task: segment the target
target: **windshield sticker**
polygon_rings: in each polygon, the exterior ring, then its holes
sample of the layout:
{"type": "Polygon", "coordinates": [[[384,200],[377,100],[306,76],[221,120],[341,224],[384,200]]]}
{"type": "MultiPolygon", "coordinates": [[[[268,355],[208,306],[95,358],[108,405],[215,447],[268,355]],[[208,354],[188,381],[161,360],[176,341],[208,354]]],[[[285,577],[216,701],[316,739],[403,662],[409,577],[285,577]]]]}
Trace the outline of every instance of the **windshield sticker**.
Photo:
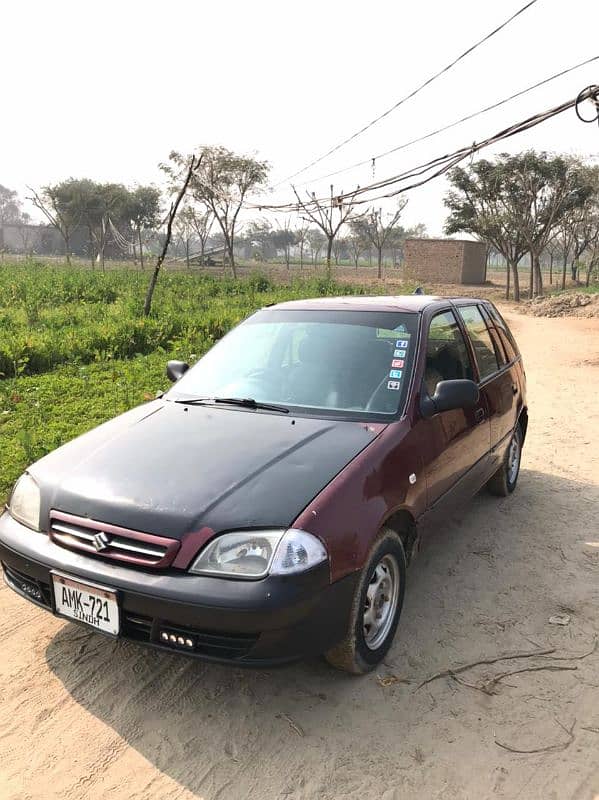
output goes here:
{"type": "Polygon", "coordinates": [[[397,379],[397,380],[401,379],[402,375],[402,370],[392,369],[389,373],[389,377],[393,379],[397,379]]]}
{"type": "Polygon", "coordinates": [[[405,358],[406,354],[406,350],[404,349],[395,349],[394,352],[393,357],[396,358],[401,358],[401,359],[405,358]]]}
{"type": "Polygon", "coordinates": [[[408,346],[408,340],[397,340],[396,343],[396,348],[406,349],[408,346]]]}
{"type": "Polygon", "coordinates": [[[398,336],[398,331],[396,330],[377,328],[376,331],[376,339],[394,339],[398,336]]]}
{"type": "Polygon", "coordinates": [[[399,390],[401,385],[400,381],[393,380],[389,380],[387,384],[387,388],[390,390],[399,390]]]}
{"type": "Polygon", "coordinates": [[[404,360],[402,359],[393,359],[391,363],[391,367],[396,368],[403,368],[404,366],[404,360]]]}

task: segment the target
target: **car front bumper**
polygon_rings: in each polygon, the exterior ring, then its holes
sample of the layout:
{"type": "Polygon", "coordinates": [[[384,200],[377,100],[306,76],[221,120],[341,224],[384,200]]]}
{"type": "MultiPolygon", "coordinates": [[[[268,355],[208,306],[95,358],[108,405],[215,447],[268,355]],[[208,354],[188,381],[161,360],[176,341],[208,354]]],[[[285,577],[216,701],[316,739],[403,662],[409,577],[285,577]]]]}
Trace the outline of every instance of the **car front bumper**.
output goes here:
{"type": "Polygon", "coordinates": [[[323,564],[303,574],[283,577],[270,576],[259,581],[244,581],[194,575],[174,570],[155,572],[116,565],[101,559],[73,552],[52,542],[46,534],[31,531],[5,513],[0,518],[0,558],[7,584],[24,598],[56,614],[50,571],[57,570],[83,582],[100,584],[117,590],[121,621],[120,637],[166,650],[180,652],[210,661],[234,663],[240,665],[267,666],[285,663],[323,652],[343,638],[347,629],[354,590],[358,579],[358,573],[353,573],[334,583],[330,583],[328,563],[323,564]],[[159,635],[165,630],[193,637],[193,650],[163,643],[159,635]]]}

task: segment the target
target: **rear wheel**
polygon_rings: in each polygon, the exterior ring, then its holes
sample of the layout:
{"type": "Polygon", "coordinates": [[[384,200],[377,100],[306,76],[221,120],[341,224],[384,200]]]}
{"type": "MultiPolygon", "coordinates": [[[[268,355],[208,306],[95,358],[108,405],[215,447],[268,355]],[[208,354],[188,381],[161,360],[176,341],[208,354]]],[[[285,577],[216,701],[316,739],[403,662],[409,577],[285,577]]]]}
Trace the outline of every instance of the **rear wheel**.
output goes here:
{"type": "Polygon", "coordinates": [[[487,486],[490,492],[498,496],[506,496],[513,492],[516,486],[519,474],[521,458],[522,442],[522,431],[519,423],[514,432],[501,466],[488,482],[487,486]]]}
{"type": "Polygon", "coordinates": [[[406,563],[405,552],[400,538],[394,531],[384,528],[372,547],[367,562],[364,567],[353,598],[349,628],[343,641],[325,654],[327,661],[334,667],[355,674],[364,674],[378,665],[390,648],[397,626],[403,603],[405,587],[406,563]]]}

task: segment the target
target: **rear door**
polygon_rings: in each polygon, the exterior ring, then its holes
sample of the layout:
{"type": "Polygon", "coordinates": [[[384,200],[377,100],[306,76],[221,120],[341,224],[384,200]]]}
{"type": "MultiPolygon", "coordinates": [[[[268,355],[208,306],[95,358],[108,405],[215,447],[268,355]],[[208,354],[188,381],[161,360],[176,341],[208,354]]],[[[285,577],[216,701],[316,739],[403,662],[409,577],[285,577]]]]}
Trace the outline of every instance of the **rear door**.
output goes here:
{"type": "Polygon", "coordinates": [[[473,349],[479,376],[479,389],[486,398],[490,424],[491,448],[493,455],[503,450],[503,445],[507,443],[515,424],[518,387],[517,379],[512,370],[510,361],[497,331],[483,305],[474,303],[470,305],[461,305],[458,310],[468,334],[473,349]]]}
{"type": "MultiPolygon", "coordinates": [[[[419,422],[423,429],[423,441],[427,442],[423,458],[427,483],[427,504],[430,510],[427,515],[429,519],[436,519],[452,506],[478,490],[488,469],[488,460],[490,445],[490,433],[486,397],[482,394],[475,408],[446,411],[419,422]]],[[[422,391],[433,395],[438,382],[443,380],[464,379],[476,380],[471,354],[453,309],[437,312],[430,320],[426,342],[426,360],[422,391]]]]}

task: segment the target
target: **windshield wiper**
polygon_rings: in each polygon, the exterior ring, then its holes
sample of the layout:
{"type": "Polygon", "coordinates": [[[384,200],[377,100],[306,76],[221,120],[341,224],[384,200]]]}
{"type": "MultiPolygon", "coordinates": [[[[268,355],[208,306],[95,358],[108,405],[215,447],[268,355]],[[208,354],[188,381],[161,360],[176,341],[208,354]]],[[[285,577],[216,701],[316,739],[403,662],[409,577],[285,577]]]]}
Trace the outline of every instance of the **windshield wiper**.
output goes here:
{"type": "Polygon", "coordinates": [[[214,403],[222,404],[235,405],[247,408],[254,409],[268,410],[283,413],[289,413],[289,409],[283,406],[259,402],[252,398],[235,398],[213,397],[196,397],[198,398],[179,399],[173,402],[184,404],[194,405],[214,403]]]}

